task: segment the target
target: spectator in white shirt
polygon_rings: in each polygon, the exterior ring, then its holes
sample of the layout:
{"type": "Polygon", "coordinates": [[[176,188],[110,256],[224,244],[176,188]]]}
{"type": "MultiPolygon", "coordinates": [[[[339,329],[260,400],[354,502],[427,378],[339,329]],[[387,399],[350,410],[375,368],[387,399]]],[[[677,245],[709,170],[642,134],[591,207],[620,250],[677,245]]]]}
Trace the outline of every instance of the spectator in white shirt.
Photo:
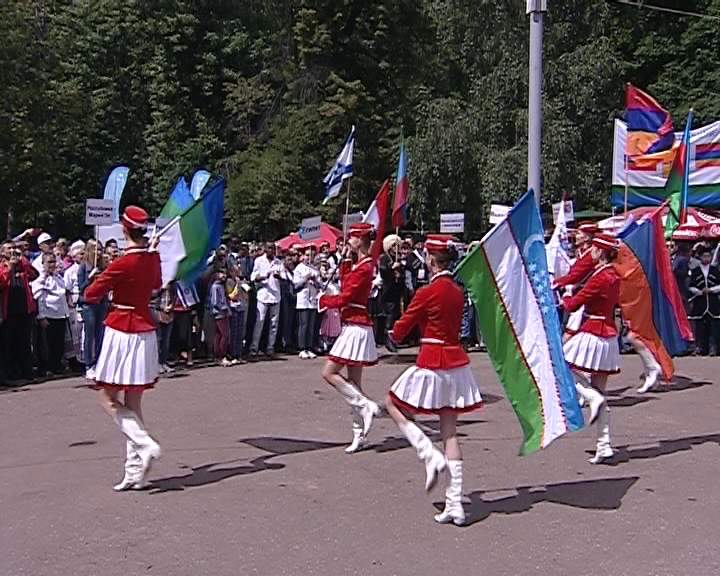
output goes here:
{"type": "MultiPolygon", "coordinates": [[[[81,319],[78,304],[80,296],[78,273],[81,264],[84,258],[85,243],[82,240],[78,240],[71,245],[69,253],[73,263],[66,269],[63,277],[68,299],[68,317],[70,332],[73,343],[73,353],[72,358],[82,361],[81,350],[82,334],[81,319]]],[[[66,358],[70,359],[67,354],[66,358]]]]}
{"type": "Polygon", "coordinates": [[[280,284],[279,280],[282,272],[282,262],[276,258],[276,249],[274,244],[268,243],[262,256],[256,258],[250,280],[255,283],[257,288],[257,311],[250,352],[250,360],[256,360],[259,348],[260,340],[266,318],[269,316],[270,324],[267,343],[266,354],[271,359],[274,355],[274,348],[279,324],[280,306],[280,284]]]}
{"type": "Polygon", "coordinates": [[[38,278],[32,282],[33,296],[37,299],[38,309],[37,319],[40,330],[39,336],[40,346],[40,367],[41,375],[51,372],[58,375],[63,372],[62,362],[68,313],[66,289],[62,275],[58,272],[56,257],[53,253],[45,253],[43,257],[43,270],[38,278]]]}
{"type": "Polygon", "coordinates": [[[319,273],[310,263],[311,250],[307,249],[301,255],[300,263],[295,268],[293,274],[293,282],[296,292],[296,304],[298,323],[298,339],[299,357],[303,359],[309,359],[317,357],[312,350],[314,337],[318,299],[319,273]]]}

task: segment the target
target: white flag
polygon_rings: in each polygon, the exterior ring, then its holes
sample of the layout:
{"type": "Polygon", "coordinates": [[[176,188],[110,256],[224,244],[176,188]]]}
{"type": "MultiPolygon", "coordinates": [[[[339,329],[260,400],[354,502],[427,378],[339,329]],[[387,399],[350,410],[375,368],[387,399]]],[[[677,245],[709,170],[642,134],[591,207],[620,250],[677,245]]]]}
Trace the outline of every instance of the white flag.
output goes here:
{"type": "Polygon", "coordinates": [[[340,154],[323,181],[325,188],[325,197],[322,204],[326,204],[331,199],[339,195],[343,181],[353,175],[352,168],[354,142],[355,126],[353,125],[350,133],[347,138],[340,154]]]}
{"type": "Polygon", "coordinates": [[[565,275],[569,272],[571,261],[568,251],[569,240],[565,217],[565,201],[563,200],[560,204],[556,225],[551,238],[546,248],[548,271],[551,276],[558,278],[565,275]]]}

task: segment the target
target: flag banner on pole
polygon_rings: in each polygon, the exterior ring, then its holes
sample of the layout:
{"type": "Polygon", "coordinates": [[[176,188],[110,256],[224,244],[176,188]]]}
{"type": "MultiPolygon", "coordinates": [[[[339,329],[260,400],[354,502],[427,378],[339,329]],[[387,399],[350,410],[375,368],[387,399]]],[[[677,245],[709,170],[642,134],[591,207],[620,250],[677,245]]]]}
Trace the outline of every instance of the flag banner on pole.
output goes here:
{"type": "Polygon", "coordinates": [[[128,166],[116,166],[110,173],[107,179],[104,190],[103,199],[113,201],[113,222],[119,222],[119,208],[122,195],[127,181],[129,170],[128,166]]]}
{"type": "Polygon", "coordinates": [[[160,253],[164,285],[174,279],[190,282],[198,278],[205,269],[210,252],[219,246],[223,230],[225,180],[220,179],[211,185],[200,198],[181,214],[174,215],[170,228],[161,236],[159,249],[160,253]]]}
{"type": "Polygon", "coordinates": [[[378,259],[382,252],[382,244],[385,234],[390,196],[390,177],[382,185],[375,198],[364,215],[362,220],[363,222],[372,224],[376,232],[376,237],[371,248],[371,256],[374,260],[378,259]]]}
{"type": "Polygon", "coordinates": [[[670,113],[659,105],[653,97],[628,83],[626,89],[625,119],[627,123],[628,135],[626,146],[626,152],[629,157],[660,152],[671,148],[674,142],[673,125],[670,113]]]}
{"type": "Polygon", "coordinates": [[[160,214],[160,218],[165,219],[170,219],[182,213],[194,204],[195,200],[191,194],[186,181],[184,177],[180,177],[176,183],[171,193],[169,200],[163,208],[160,214]]]}
{"type": "Polygon", "coordinates": [[[628,328],[645,345],[661,367],[665,379],[670,381],[674,372],[672,358],[686,351],[693,339],[691,328],[672,269],[671,259],[663,237],[662,208],[658,208],[653,214],[644,219],[626,226],[618,235],[621,246],[614,264],[621,280],[619,305],[628,328]]]}
{"type": "Polygon", "coordinates": [[[459,265],[457,273],[465,285],[476,308],[478,321],[490,358],[520,423],[524,437],[520,454],[528,454],[547,446],[555,439],[567,432],[580,429],[585,424],[577,398],[573,376],[563,354],[560,321],[553,301],[548,274],[542,223],[533,192],[529,190],[509,212],[507,217],[490,230],[477,247],[459,265]]]}
{"type": "Polygon", "coordinates": [[[665,189],[666,197],[670,199],[665,231],[665,237],[670,239],[676,229],[687,221],[687,205],[688,199],[689,155],[690,148],[689,143],[689,136],[693,114],[691,109],[688,115],[683,138],[672,162],[670,173],[666,182],[665,189]]]}
{"type": "Polygon", "coordinates": [[[569,251],[569,237],[566,223],[565,200],[561,201],[555,228],[550,240],[546,246],[547,260],[549,274],[556,279],[569,273],[571,262],[569,251]]]}
{"type": "Polygon", "coordinates": [[[340,193],[342,187],[342,183],[353,175],[353,156],[355,132],[355,126],[353,125],[350,132],[338,157],[333,166],[323,180],[325,195],[323,202],[324,205],[331,199],[337,197],[340,193]]]}
{"type": "MultiPolygon", "coordinates": [[[[720,120],[689,131],[688,162],[688,206],[703,208],[720,208],[720,120]]],[[[660,206],[666,199],[666,184],[676,152],[679,148],[684,136],[684,131],[674,133],[675,143],[671,149],[654,154],[649,154],[628,158],[627,171],[628,195],[628,209],[643,206],[660,206]]],[[[622,120],[615,120],[613,154],[612,183],[612,206],[624,207],[626,173],[625,156],[627,136],[627,126],[622,120]]]]}
{"type": "Polygon", "coordinates": [[[209,172],[205,170],[197,170],[194,174],[191,181],[190,190],[193,199],[196,200],[199,198],[204,188],[211,176],[209,172]]]}
{"type": "Polygon", "coordinates": [[[409,184],[407,173],[407,162],[404,138],[401,137],[400,152],[396,180],[396,186],[393,201],[392,223],[394,228],[400,228],[406,225],[408,204],[409,184]]]}

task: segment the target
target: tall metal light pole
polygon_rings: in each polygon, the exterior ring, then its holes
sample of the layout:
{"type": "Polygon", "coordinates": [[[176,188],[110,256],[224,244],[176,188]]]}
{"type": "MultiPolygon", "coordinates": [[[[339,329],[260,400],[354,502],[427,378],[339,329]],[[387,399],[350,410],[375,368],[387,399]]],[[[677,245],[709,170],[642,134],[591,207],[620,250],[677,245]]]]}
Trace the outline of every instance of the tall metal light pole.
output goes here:
{"type": "Polygon", "coordinates": [[[540,204],[541,186],[542,115],[543,48],[543,36],[544,14],[547,10],[547,0],[527,0],[526,12],[530,17],[529,70],[528,128],[528,188],[533,188],[538,205],[540,204]]]}

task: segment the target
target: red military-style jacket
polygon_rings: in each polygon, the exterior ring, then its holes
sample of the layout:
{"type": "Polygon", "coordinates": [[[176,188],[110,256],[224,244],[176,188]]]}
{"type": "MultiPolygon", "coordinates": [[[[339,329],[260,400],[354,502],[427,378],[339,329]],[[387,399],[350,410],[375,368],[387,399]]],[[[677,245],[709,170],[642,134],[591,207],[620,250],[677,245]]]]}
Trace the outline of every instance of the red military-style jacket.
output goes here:
{"type": "Polygon", "coordinates": [[[336,308],[340,310],[342,322],[361,325],[372,326],[373,323],[369,316],[367,306],[371,290],[374,271],[374,260],[369,255],[353,265],[351,259],[344,260],[339,267],[339,273],[341,288],[340,294],[334,295],[323,294],[320,298],[318,305],[320,310],[336,308]]]}
{"type": "Polygon", "coordinates": [[[569,285],[578,285],[585,281],[593,271],[595,264],[592,259],[591,254],[591,249],[587,248],[584,252],[580,253],[567,274],[559,278],[555,279],[555,288],[563,288],[569,285]]]}
{"type": "Polygon", "coordinates": [[[138,333],[156,330],[149,306],[152,293],[162,287],[160,258],[158,252],[150,252],[145,248],[130,248],[120,257],[115,260],[86,288],[84,299],[89,304],[98,303],[112,290],[112,307],[105,321],[106,326],[125,333],[138,333]]]}
{"type": "Polygon", "coordinates": [[[614,315],[615,308],[618,304],[620,281],[618,274],[612,264],[605,264],[596,268],[581,290],[576,295],[563,298],[563,305],[568,312],[572,312],[584,305],[584,321],[579,331],[588,333],[605,338],[617,336],[614,315]]]}
{"type": "Polygon", "coordinates": [[[459,340],[464,301],[463,292],[454,281],[450,272],[444,271],[432,277],[429,284],[419,289],[414,296],[409,307],[398,321],[396,321],[390,335],[397,342],[401,342],[407,337],[415,326],[419,326],[422,334],[420,351],[416,360],[416,365],[421,368],[434,369],[449,369],[464,366],[470,362],[459,340]]]}

